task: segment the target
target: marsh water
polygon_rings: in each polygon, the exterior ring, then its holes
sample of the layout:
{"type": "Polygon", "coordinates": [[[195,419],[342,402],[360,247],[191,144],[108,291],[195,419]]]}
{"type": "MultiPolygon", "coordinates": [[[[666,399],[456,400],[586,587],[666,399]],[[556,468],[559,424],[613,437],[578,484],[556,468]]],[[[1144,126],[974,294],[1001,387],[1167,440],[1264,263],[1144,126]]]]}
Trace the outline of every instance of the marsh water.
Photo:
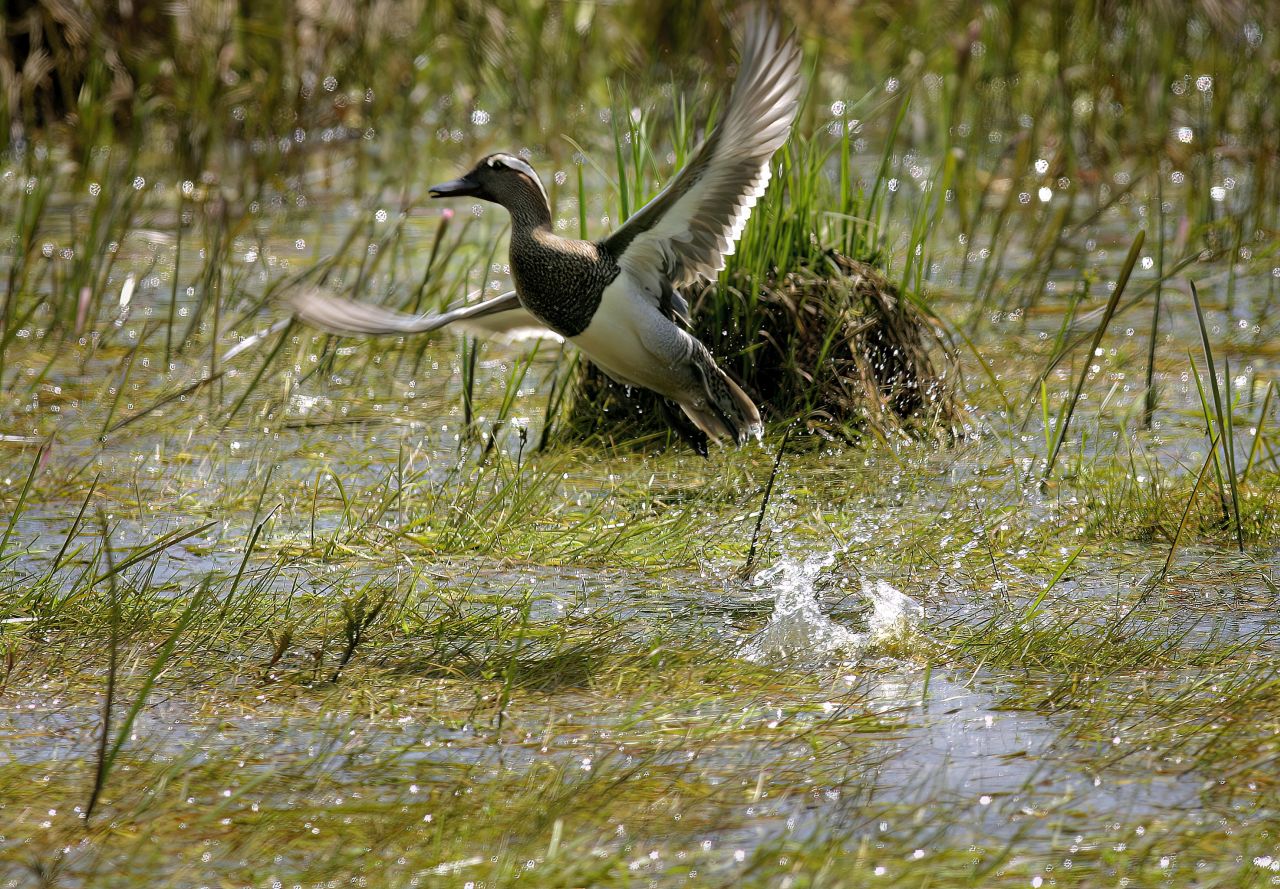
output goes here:
{"type": "MultiPolygon", "coordinates": [[[[11,150],[2,186],[10,198],[54,180],[23,279],[29,283],[0,371],[0,478],[5,504],[0,569],[0,877],[2,885],[260,885],[366,879],[369,885],[922,885],[1193,885],[1264,885],[1276,871],[1277,491],[1268,388],[1275,375],[1273,304],[1280,275],[1257,168],[1228,152],[1207,167],[1117,162],[1088,179],[1063,169],[1051,143],[1009,157],[1007,132],[972,162],[979,221],[947,211],[946,144],[908,131],[931,127],[929,103],[900,126],[885,112],[852,126],[845,100],[822,100],[805,129],[851,143],[852,177],[885,186],[881,263],[897,281],[911,252],[928,258],[918,283],[957,357],[966,426],[954,440],[783,435],[780,417],[762,442],[700,458],[683,447],[541,435],[572,354],[557,344],[481,344],[445,333],[426,340],[340,341],[283,322],[289,288],[313,278],[336,292],[425,309],[510,287],[498,209],[427,200],[425,185],[451,176],[482,148],[507,147],[506,120],[474,104],[469,128],[350,140],[300,134],[304,162],[253,190],[141,171],[123,181],[75,176],[11,150]],[[104,188],[138,193],[119,230],[88,236],[104,188]],[[1143,240],[1119,309],[1087,354],[1137,232],[1143,240]],[[1154,416],[1144,425],[1148,347],[1157,290],[1154,416]],[[1076,402],[1057,467],[1045,469],[1066,403],[1076,402]]],[[[582,155],[532,135],[529,154],[553,192],[558,231],[603,233],[617,223],[607,105],[566,116],[582,155]]],[[[892,76],[875,83],[875,108],[903,89],[892,76]]],[[[821,160],[824,182],[839,182],[839,152],[821,160]]]]}

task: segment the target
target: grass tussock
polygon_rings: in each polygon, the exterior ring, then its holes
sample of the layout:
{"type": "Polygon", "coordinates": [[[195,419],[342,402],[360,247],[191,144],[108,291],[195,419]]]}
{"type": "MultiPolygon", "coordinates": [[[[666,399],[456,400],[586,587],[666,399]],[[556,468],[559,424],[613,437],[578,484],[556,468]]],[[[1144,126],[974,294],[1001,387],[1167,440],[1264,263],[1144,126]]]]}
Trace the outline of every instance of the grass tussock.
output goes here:
{"type": "MultiPolygon", "coordinates": [[[[945,441],[960,432],[964,420],[956,398],[958,366],[948,341],[919,303],[905,297],[879,270],[833,251],[821,254],[819,267],[793,270],[749,297],[741,291],[752,283],[733,276],[690,293],[693,334],[736,373],[737,381],[759,406],[766,421],[778,424],[798,423],[805,431],[845,440],[868,432],[884,440],[905,432],[945,441]],[[748,300],[750,317],[745,325],[724,326],[724,318],[741,312],[723,303],[748,300]]],[[[572,436],[612,440],[661,435],[667,420],[658,396],[621,386],[590,365],[582,367],[564,426],[572,436]]]]}

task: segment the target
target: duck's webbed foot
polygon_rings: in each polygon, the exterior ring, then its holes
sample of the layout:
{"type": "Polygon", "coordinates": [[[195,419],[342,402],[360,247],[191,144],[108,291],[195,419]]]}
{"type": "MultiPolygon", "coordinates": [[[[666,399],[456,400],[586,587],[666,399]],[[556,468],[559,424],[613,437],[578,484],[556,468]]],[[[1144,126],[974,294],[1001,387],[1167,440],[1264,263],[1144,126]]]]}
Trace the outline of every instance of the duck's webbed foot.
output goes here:
{"type": "Polygon", "coordinates": [[[691,446],[695,452],[704,458],[709,458],[708,436],[701,430],[675,405],[670,401],[664,398],[659,399],[664,416],[671,428],[675,430],[679,437],[691,446]]]}

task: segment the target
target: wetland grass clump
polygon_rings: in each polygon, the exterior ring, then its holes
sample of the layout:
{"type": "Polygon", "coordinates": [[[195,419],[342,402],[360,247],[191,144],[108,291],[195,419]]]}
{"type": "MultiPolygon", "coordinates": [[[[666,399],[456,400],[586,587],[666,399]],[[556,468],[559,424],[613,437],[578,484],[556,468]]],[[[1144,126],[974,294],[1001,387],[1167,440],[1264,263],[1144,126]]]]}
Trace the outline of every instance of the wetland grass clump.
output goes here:
{"type": "MultiPolygon", "coordinates": [[[[930,308],[909,268],[898,283],[883,270],[885,246],[882,223],[891,175],[892,136],[874,174],[862,181],[852,179],[849,138],[831,141],[795,134],[776,159],[774,174],[718,280],[689,288],[690,330],[759,405],[765,420],[782,426],[798,422],[804,430],[844,441],[865,432],[884,440],[903,433],[946,440],[959,434],[965,422],[957,399],[959,365],[941,320],[930,308]]],[[[620,385],[586,364],[579,371],[563,424],[570,437],[617,441],[663,435],[670,413],[657,396],[620,385]]],[[[620,219],[655,190],[644,173],[656,167],[656,155],[644,117],[632,112],[627,132],[615,131],[620,219]],[[624,155],[623,144],[630,147],[630,164],[624,155]]],[[[674,116],[675,147],[669,156],[679,158],[691,154],[694,128],[683,105],[674,116]]],[[[909,253],[923,253],[930,227],[913,228],[909,253]]],[[[908,102],[903,98],[892,131],[896,132],[908,102]]],[[[844,134],[849,125],[843,118],[835,123],[844,134]]]]}
{"type": "MultiPolygon", "coordinates": [[[[918,302],[904,297],[879,269],[832,250],[821,253],[814,268],[797,269],[764,286],[746,302],[751,282],[733,274],[720,283],[703,285],[690,294],[693,334],[736,372],[737,381],[760,406],[766,420],[781,426],[796,421],[804,431],[845,440],[863,431],[884,439],[904,432],[946,440],[959,433],[964,422],[955,396],[956,363],[943,333],[918,302]],[[746,314],[745,324],[726,326],[726,316],[746,314]],[[745,308],[724,305],[741,300],[745,308]]],[[[565,426],[574,436],[615,440],[660,433],[666,422],[659,395],[618,385],[592,366],[581,368],[565,426]]]]}

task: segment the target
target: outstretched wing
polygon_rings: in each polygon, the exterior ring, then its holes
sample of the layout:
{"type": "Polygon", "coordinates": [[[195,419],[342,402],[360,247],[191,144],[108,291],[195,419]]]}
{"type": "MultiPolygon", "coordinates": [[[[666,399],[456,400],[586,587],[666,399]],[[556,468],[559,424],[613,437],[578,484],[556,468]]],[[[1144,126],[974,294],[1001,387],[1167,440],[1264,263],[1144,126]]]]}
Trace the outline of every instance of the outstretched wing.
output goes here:
{"type": "Polygon", "coordinates": [[[643,281],[651,280],[655,273],[663,274],[676,287],[713,276],[724,267],[724,257],[731,254],[753,207],[766,188],[771,174],[769,159],[786,140],[800,100],[800,50],[760,4],[748,16],[738,76],[721,120],[670,184],[602,243],[621,266],[643,281]]]}
{"type": "Polygon", "coordinates": [[[308,289],[293,296],[291,300],[295,316],[305,323],[334,334],[352,336],[403,335],[430,332],[453,324],[476,334],[511,341],[539,337],[561,339],[522,307],[514,291],[437,314],[413,315],[387,309],[376,305],[344,299],[317,289],[308,289]]]}

